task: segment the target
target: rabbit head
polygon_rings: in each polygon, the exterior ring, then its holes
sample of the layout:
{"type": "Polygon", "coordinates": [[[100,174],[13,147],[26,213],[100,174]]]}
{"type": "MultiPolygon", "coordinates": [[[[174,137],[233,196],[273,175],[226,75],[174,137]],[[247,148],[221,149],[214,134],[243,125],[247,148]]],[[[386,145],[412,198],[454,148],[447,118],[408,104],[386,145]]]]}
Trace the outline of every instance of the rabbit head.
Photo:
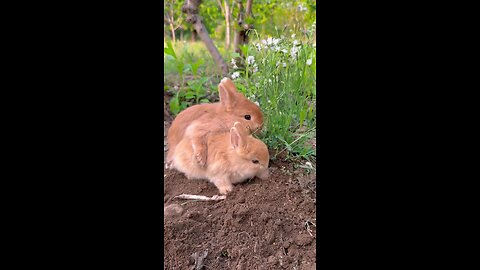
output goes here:
{"type": "Polygon", "coordinates": [[[257,139],[250,135],[249,135],[247,130],[240,122],[236,122],[230,131],[230,143],[235,152],[236,158],[235,164],[233,167],[247,177],[252,177],[256,176],[263,180],[267,179],[269,175],[268,169],[269,161],[269,154],[267,146],[261,140],[257,139]]]}
{"type": "Polygon", "coordinates": [[[237,89],[231,80],[227,78],[223,78],[220,83],[218,87],[220,99],[220,103],[222,107],[227,114],[232,116],[234,121],[238,121],[242,124],[248,129],[249,133],[255,133],[259,131],[263,126],[263,115],[259,106],[243,96],[237,89]]]}

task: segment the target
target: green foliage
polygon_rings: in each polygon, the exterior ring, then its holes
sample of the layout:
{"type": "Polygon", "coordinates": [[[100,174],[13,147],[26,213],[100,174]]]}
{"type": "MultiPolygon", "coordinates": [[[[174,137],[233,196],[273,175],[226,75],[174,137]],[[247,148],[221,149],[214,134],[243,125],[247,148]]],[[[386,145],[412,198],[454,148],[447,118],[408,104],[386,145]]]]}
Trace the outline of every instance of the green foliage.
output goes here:
{"type": "MultiPolygon", "coordinates": [[[[170,100],[170,111],[175,115],[189,106],[195,104],[209,102],[206,98],[208,91],[209,80],[201,70],[204,68],[204,60],[200,58],[195,60],[193,55],[186,52],[187,51],[182,51],[182,57],[178,56],[171,42],[168,41],[164,50],[165,62],[171,69],[165,72],[176,72],[179,77],[180,85],[173,88],[175,92],[173,96],[170,100]],[[185,77],[189,75],[189,79],[185,83],[185,77]]],[[[170,88],[164,90],[171,90],[170,88]]]]}
{"type": "MultiPolygon", "coordinates": [[[[254,26],[259,35],[264,36],[271,36],[285,34],[289,34],[304,31],[316,22],[316,0],[299,0],[291,1],[269,0],[254,0],[252,6],[252,16],[244,18],[246,23],[254,26]]],[[[225,34],[225,18],[217,1],[210,0],[201,2],[199,13],[206,28],[212,39],[222,42],[218,48],[222,48],[224,44],[225,34]]],[[[184,20],[180,21],[176,19],[186,16],[180,11],[184,1],[176,0],[169,0],[164,3],[164,13],[169,13],[173,10],[173,17],[181,24],[181,28],[184,33],[184,38],[190,37],[193,27],[184,20]]],[[[231,24],[233,28],[237,27],[236,22],[238,15],[238,6],[235,0],[227,0],[232,11],[231,24]]],[[[171,35],[167,25],[165,25],[166,29],[166,35],[171,35]]],[[[246,7],[246,1],[242,0],[244,8],[246,7]]],[[[224,1],[220,0],[222,6],[224,1]]],[[[177,39],[179,38],[177,33],[177,39]]]]}
{"type": "Polygon", "coordinates": [[[310,142],[315,137],[316,121],[316,48],[312,40],[308,40],[305,36],[303,41],[286,37],[270,38],[263,40],[257,40],[251,43],[248,49],[242,49],[246,57],[242,63],[236,63],[232,76],[238,89],[253,101],[258,102],[265,116],[265,126],[260,137],[271,148],[308,159],[316,154],[310,142]]]}

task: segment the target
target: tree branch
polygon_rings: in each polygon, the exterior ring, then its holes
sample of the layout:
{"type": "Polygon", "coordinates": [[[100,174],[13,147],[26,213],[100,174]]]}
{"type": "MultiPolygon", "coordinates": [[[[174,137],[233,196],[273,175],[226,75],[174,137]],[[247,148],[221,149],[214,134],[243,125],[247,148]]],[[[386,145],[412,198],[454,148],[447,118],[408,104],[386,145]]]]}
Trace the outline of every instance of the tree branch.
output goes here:
{"type": "Polygon", "coordinates": [[[206,46],[212,57],[221,70],[223,76],[228,75],[228,67],[209,35],[204,24],[202,22],[201,18],[198,13],[199,11],[199,5],[201,4],[201,0],[186,0],[184,5],[182,7],[182,12],[187,14],[186,21],[192,24],[198,35],[206,46]]]}

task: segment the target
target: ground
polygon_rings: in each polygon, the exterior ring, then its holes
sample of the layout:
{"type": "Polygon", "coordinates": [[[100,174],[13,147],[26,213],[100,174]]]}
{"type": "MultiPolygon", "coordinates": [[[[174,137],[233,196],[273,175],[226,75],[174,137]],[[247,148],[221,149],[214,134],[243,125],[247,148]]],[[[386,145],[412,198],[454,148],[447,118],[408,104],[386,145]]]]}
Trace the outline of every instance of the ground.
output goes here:
{"type": "MultiPolygon", "coordinates": [[[[181,193],[208,196],[219,195],[217,188],[206,180],[188,180],[183,174],[173,170],[164,170],[164,269],[306,269],[316,269],[316,187],[315,171],[298,168],[292,161],[288,162],[281,158],[270,162],[270,177],[267,181],[255,178],[245,183],[238,184],[225,200],[217,201],[198,201],[173,198],[181,193]]],[[[165,131],[169,127],[170,121],[165,119],[165,131]]]]}

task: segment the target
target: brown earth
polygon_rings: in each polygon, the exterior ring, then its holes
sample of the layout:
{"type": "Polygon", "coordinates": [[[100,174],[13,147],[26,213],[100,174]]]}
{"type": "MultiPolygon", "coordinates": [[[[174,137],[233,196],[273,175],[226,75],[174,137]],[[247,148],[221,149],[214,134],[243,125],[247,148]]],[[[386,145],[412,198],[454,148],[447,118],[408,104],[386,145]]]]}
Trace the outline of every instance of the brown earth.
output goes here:
{"type": "MultiPolygon", "coordinates": [[[[198,201],[173,198],[181,193],[208,196],[219,195],[217,188],[206,180],[188,180],[183,174],[173,170],[164,170],[164,269],[316,269],[316,204],[315,197],[316,189],[315,174],[300,168],[296,169],[292,163],[278,159],[270,163],[270,177],[267,181],[255,178],[244,183],[238,184],[225,200],[217,201],[198,201]]],[[[165,129],[170,124],[165,121],[165,129]]]]}

